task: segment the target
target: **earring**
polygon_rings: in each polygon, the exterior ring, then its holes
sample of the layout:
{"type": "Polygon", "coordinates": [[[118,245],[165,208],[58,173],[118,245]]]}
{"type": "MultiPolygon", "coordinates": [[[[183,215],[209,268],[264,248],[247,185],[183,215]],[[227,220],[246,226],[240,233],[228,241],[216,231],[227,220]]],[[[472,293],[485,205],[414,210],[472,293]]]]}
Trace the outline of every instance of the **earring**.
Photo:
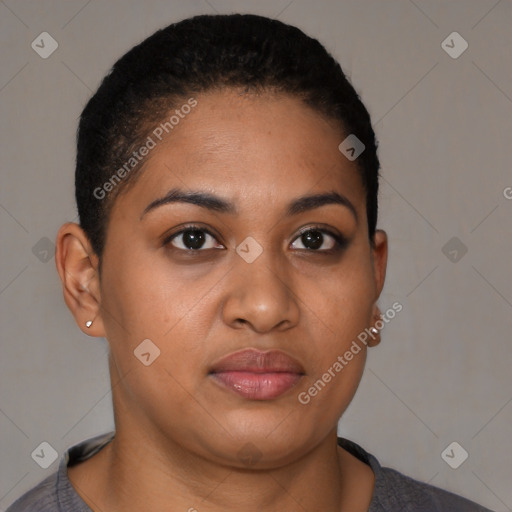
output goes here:
{"type": "Polygon", "coordinates": [[[372,327],[371,326],[370,331],[373,335],[377,335],[379,332],[379,331],[376,327],[372,327]]]}
{"type": "Polygon", "coordinates": [[[88,320],[85,324],[87,328],[90,328],[93,322],[92,320],[88,320]]]}

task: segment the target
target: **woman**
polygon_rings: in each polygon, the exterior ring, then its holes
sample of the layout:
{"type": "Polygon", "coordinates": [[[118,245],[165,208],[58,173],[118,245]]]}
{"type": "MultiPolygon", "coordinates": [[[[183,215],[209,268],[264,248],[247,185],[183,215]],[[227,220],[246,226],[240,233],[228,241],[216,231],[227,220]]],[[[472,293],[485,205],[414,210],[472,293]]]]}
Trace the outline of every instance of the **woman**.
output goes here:
{"type": "MultiPolygon", "coordinates": [[[[61,461],[59,471],[17,501],[8,511],[284,511],[485,511],[481,506],[378,465],[377,459],[352,442],[337,438],[337,423],[353,397],[363,372],[367,348],[378,344],[386,316],[376,305],[386,277],[387,235],[376,228],[379,160],[369,114],[340,68],[317,41],[280,22],[252,15],[196,16],[155,33],[120,59],[82,112],[77,143],[76,196],[81,225],[66,223],[58,233],[56,260],[67,304],[82,331],[108,340],[116,431],[73,447],[61,461]]],[[[396,314],[402,307],[396,302],[391,309],[396,314]]]]}

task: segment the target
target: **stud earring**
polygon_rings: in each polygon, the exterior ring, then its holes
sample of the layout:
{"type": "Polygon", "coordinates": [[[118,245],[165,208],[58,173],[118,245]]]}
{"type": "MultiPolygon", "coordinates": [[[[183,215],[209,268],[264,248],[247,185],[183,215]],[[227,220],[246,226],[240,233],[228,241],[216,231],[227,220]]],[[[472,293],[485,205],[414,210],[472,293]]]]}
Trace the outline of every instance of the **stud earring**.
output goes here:
{"type": "Polygon", "coordinates": [[[93,322],[92,320],[88,320],[85,324],[87,328],[90,328],[93,322]]]}
{"type": "Polygon", "coordinates": [[[377,335],[379,332],[379,331],[376,327],[372,327],[371,326],[370,331],[373,335],[377,335]]]}

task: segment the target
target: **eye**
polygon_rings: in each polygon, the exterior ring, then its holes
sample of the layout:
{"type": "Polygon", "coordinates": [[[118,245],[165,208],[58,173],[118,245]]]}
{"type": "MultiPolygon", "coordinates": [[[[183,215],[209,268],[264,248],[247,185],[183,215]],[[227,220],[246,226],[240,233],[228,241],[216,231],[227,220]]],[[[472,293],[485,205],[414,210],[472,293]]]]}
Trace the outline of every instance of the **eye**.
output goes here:
{"type": "Polygon", "coordinates": [[[195,226],[190,226],[167,238],[164,243],[165,245],[169,244],[178,249],[188,251],[197,251],[218,248],[223,248],[223,246],[217,242],[214,236],[206,229],[195,226]]]}
{"type": "MultiPolygon", "coordinates": [[[[199,252],[203,250],[224,248],[208,230],[199,226],[189,226],[171,235],[164,241],[164,245],[170,245],[179,250],[186,251],[199,252]]],[[[315,252],[335,252],[342,249],[346,244],[346,240],[341,236],[333,233],[327,230],[316,228],[307,228],[301,232],[299,236],[292,242],[292,248],[300,250],[315,252]]]]}
{"type": "Polygon", "coordinates": [[[293,249],[308,250],[319,252],[332,252],[342,248],[345,244],[345,240],[343,238],[328,231],[315,228],[309,228],[302,231],[300,235],[296,238],[292,244],[293,249]],[[324,249],[318,250],[323,247],[324,249]]]}

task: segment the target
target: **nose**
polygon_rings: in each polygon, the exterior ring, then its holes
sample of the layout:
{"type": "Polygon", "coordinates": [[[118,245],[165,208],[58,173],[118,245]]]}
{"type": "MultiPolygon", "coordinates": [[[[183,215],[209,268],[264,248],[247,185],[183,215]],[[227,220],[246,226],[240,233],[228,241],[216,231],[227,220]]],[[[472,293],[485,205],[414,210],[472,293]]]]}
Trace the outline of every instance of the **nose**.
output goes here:
{"type": "Polygon", "coordinates": [[[300,314],[298,301],[293,289],[293,284],[283,265],[273,259],[271,251],[264,251],[253,263],[248,263],[239,257],[235,262],[235,266],[229,274],[229,288],[228,295],[223,305],[223,318],[225,323],[234,328],[241,328],[245,326],[261,334],[273,331],[283,331],[298,325],[300,314]]]}

